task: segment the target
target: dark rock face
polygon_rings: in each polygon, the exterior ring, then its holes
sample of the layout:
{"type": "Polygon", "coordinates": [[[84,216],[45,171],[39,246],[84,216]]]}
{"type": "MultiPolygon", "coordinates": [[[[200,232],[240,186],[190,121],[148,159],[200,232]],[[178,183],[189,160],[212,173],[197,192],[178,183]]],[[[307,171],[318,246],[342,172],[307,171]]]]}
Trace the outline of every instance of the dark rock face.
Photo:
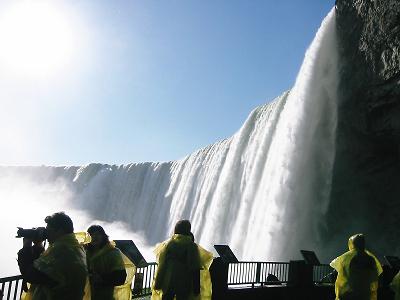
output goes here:
{"type": "Polygon", "coordinates": [[[326,261],[346,249],[347,239],[352,233],[365,232],[370,249],[375,251],[380,256],[392,254],[400,254],[400,241],[398,233],[400,222],[400,0],[336,0],[337,24],[340,55],[341,59],[339,92],[338,123],[336,146],[337,150],[335,162],[330,206],[327,212],[325,228],[323,232],[326,248],[323,255],[326,261]]]}

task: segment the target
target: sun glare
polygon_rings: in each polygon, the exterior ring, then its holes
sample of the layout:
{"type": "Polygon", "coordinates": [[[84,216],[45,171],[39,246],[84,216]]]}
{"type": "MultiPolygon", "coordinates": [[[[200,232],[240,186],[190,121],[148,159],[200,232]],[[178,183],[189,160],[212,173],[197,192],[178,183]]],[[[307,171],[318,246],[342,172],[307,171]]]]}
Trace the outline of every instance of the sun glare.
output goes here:
{"type": "Polygon", "coordinates": [[[49,3],[41,1],[23,1],[17,3],[5,10],[0,15],[0,67],[7,72],[15,72],[20,75],[37,76],[46,76],[51,74],[55,71],[61,70],[71,62],[75,43],[71,22],[68,22],[67,16],[64,11],[49,3]]]}

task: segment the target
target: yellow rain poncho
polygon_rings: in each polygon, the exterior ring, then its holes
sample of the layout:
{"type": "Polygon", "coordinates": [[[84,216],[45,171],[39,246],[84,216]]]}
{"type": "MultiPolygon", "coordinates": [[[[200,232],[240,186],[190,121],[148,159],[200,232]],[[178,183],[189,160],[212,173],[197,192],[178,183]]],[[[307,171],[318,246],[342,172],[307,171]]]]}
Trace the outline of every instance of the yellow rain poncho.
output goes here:
{"type": "Polygon", "coordinates": [[[356,250],[352,242],[352,238],[349,239],[349,251],[334,259],[330,264],[338,273],[338,274],[335,284],[335,288],[336,300],[339,300],[348,295],[355,296],[357,300],[377,300],[378,278],[383,271],[380,263],[376,257],[373,254],[366,250],[356,250]],[[359,259],[360,258],[366,261],[371,262],[370,267],[362,269],[355,268],[350,265],[353,258],[359,259]]]}
{"type": "Polygon", "coordinates": [[[168,291],[175,291],[176,294],[180,294],[185,299],[191,300],[198,299],[211,299],[211,278],[208,270],[211,264],[213,257],[212,253],[207,251],[193,242],[190,236],[175,234],[170,239],[162,243],[158,244],[154,251],[158,265],[156,275],[154,280],[151,300],[161,300],[164,293],[168,291]],[[193,274],[200,271],[200,294],[195,295],[193,291],[193,274]]]}
{"type": "Polygon", "coordinates": [[[34,261],[34,267],[58,283],[54,286],[50,286],[42,284],[36,284],[32,285],[24,299],[27,300],[81,300],[84,294],[84,290],[87,278],[86,255],[84,249],[79,243],[73,233],[58,238],[54,243],[49,245],[47,249],[39,258],[34,261]]]}
{"type": "Polygon", "coordinates": [[[99,250],[93,253],[88,252],[87,256],[88,266],[91,271],[98,274],[106,274],[115,271],[125,270],[127,274],[124,284],[119,286],[91,286],[89,290],[87,289],[84,300],[88,300],[92,299],[99,300],[130,300],[132,296],[131,291],[131,285],[136,269],[134,265],[119,249],[114,246],[114,243],[110,242],[99,250]]]}
{"type": "Polygon", "coordinates": [[[400,300],[400,272],[398,272],[391,282],[390,286],[395,293],[395,297],[394,300],[400,300]]]}

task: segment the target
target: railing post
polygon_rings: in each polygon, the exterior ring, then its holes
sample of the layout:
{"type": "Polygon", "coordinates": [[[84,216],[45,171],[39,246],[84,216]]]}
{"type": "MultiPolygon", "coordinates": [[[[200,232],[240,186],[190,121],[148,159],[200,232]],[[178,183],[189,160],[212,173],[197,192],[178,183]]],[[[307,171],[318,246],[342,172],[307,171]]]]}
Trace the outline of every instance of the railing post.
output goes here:
{"type": "Polygon", "coordinates": [[[257,262],[256,269],[256,275],[255,282],[257,283],[261,283],[260,279],[261,267],[261,262],[257,262]]]}
{"type": "Polygon", "coordinates": [[[219,257],[215,258],[214,258],[209,270],[210,272],[211,279],[212,283],[212,299],[215,300],[226,299],[226,295],[228,290],[228,276],[229,264],[226,263],[219,257]]]}

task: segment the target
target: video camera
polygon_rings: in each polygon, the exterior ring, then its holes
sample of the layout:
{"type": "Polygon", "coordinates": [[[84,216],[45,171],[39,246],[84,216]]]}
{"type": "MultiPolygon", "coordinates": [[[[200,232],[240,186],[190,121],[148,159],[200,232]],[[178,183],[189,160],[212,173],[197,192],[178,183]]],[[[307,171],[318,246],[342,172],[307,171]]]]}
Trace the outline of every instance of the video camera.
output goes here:
{"type": "Polygon", "coordinates": [[[47,231],[45,227],[37,227],[30,229],[25,229],[20,227],[16,227],[18,228],[16,238],[26,238],[34,240],[39,240],[44,241],[47,237],[47,231]]]}

